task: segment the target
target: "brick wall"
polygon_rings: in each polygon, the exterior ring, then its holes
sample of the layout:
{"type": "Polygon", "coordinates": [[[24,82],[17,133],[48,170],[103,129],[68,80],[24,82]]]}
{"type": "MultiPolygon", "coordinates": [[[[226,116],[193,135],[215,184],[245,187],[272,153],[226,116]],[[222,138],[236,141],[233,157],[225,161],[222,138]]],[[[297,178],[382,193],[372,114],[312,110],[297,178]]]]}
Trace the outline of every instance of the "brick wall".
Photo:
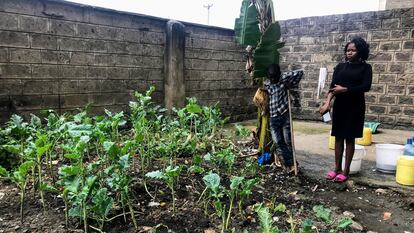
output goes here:
{"type": "Polygon", "coordinates": [[[322,100],[316,98],[316,93],[319,71],[319,67],[327,67],[329,74],[328,86],[330,82],[334,66],[343,59],[343,47],[353,36],[362,36],[370,43],[371,53],[368,61],[373,67],[373,82],[371,91],[366,94],[367,109],[366,120],[371,121],[379,121],[387,127],[408,128],[414,128],[414,44],[414,21],[413,8],[408,9],[398,9],[386,11],[312,17],[291,20],[280,22],[283,29],[283,35],[286,45],[282,50],[281,63],[285,69],[297,64],[305,68],[306,75],[300,86],[300,91],[295,105],[298,118],[307,119],[319,119],[320,115],[316,111],[322,100]]]}
{"type": "Polygon", "coordinates": [[[257,116],[257,109],[252,103],[252,99],[256,89],[251,84],[251,80],[244,70],[245,64],[244,51],[244,47],[236,44],[233,30],[224,31],[221,29],[193,27],[189,27],[187,30],[189,34],[186,40],[185,57],[185,67],[186,89],[187,96],[196,96],[202,103],[211,104],[219,102],[224,114],[232,116],[232,120],[238,121],[239,120],[252,119],[257,116]]]}
{"type": "Polygon", "coordinates": [[[410,0],[386,0],[385,9],[389,9],[404,8],[410,8],[414,7],[414,1],[410,0]]]}
{"type": "Polygon", "coordinates": [[[2,84],[0,88],[0,100],[2,121],[14,112],[25,115],[30,112],[37,113],[40,109],[53,108],[60,112],[73,110],[93,101],[94,105],[93,112],[101,111],[103,107],[116,111],[125,109],[134,90],[144,91],[150,84],[156,85],[158,91],[157,98],[161,100],[162,90],[162,75],[164,32],[165,20],[137,15],[131,15],[56,1],[44,1],[2,0],[0,4],[0,79],[2,84]]]}
{"type": "MultiPolygon", "coordinates": [[[[71,111],[93,102],[93,113],[99,113],[104,107],[113,111],[126,110],[135,90],[143,92],[152,84],[156,87],[155,99],[158,103],[163,104],[164,55],[165,35],[167,19],[122,12],[59,1],[47,0],[1,0],[0,5],[0,93],[0,122],[4,122],[13,113],[23,114],[36,113],[40,110],[52,108],[60,112],[71,111]]],[[[235,44],[232,30],[208,27],[194,24],[185,24],[188,36],[186,51],[186,74],[188,95],[196,95],[204,105],[220,101],[226,114],[232,115],[235,120],[254,114],[255,109],[249,101],[244,101],[245,94],[253,89],[242,90],[243,68],[243,49],[235,44]]]]}
{"type": "MultiPolygon", "coordinates": [[[[26,114],[44,109],[52,108],[61,112],[73,110],[91,102],[95,103],[94,112],[101,112],[104,107],[116,111],[128,109],[127,105],[135,90],[144,91],[152,84],[156,86],[155,100],[162,105],[164,97],[164,53],[166,38],[166,19],[85,6],[72,3],[52,0],[1,0],[0,6],[0,121],[4,121],[13,113],[26,114]]],[[[306,73],[299,90],[294,93],[294,118],[320,120],[317,110],[321,100],[315,98],[319,68],[327,66],[330,79],[333,68],[342,58],[342,48],[351,37],[361,34],[371,45],[371,57],[369,61],[374,66],[374,81],[372,89],[367,95],[367,120],[378,121],[389,127],[414,128],[414,55],[413,8],[386,11],[302,18],[280,22],[286,46],[281,50],[281,66],[286,70],[298,65],[305,68],[306,73]]],[[[235,44],[233,30],[188,23],[184,23],[186,32],[184,66],[186,96],[195,96],[204,104],[212,104],[218,101],[224,113],[231,116],[233,120],[251,119],[255,117],[256,110],[251,101],[256,89],[250,86],[250,79],[244,72],[244,47],[235,44]]]]}

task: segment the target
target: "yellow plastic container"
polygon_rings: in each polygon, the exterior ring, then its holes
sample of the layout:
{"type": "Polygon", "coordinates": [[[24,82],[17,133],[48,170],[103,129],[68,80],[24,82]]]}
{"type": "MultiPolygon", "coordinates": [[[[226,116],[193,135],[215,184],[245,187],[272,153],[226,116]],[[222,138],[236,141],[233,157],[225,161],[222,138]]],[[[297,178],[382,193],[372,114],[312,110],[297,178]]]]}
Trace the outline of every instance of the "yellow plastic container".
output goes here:
{"type": "Polygon", "coordinates": [[[414,156],[402,156],[397,160],[396,175],[396,182],[403,185],[414,185],[414,156]]]}
{"type": "Polygon", "coordinates": [[[356,144],[360,145],[367,146],[372,144],[372,132],[370,128],[364,128],[363,133],[363,137],[356,140],[356,144]]]}
{"type": "Polygon", "coordinates": [[[329,149],[330,149],[334,150],[335,148],[335,136],[331,136],[331,134],[329,134],[329,149]]]}

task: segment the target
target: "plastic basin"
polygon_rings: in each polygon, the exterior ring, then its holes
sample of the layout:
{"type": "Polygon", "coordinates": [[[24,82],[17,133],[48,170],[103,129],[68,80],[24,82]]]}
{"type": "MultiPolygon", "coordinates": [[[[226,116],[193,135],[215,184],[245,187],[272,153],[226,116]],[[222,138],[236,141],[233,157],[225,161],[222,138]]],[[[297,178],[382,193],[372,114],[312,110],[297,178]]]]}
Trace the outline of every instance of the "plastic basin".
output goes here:
{"type": "Polygon", "coordinates": [[[403,154],[404,146],[396,144],[377,144],[376,147],[376,167],[378,171],[386,173],[395,173],[398,158],[403,154]]]}

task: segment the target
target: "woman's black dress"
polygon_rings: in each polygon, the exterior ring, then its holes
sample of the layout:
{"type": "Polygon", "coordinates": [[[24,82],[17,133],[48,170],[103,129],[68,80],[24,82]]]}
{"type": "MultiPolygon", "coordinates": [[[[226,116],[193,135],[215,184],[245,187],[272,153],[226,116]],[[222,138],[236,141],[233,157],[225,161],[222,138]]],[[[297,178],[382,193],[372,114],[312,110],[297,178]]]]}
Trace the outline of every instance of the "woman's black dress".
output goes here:
{"type": "Polygon", "coordinates": [[[332,126],[331,135],[340,138],[352,139],[353,138],[359,138],[363,136],[363,130],[365,110],[365,100],[364,93],[370,90],[372,79],[372,69],[371,65],[364,62],[360,63],[351,63],[347,62],[338,64],[335,68],[331,85],[331,89],[336,85],[340,85],[347,88],[346,92],[335,95],[333,107],[332,126]]]}

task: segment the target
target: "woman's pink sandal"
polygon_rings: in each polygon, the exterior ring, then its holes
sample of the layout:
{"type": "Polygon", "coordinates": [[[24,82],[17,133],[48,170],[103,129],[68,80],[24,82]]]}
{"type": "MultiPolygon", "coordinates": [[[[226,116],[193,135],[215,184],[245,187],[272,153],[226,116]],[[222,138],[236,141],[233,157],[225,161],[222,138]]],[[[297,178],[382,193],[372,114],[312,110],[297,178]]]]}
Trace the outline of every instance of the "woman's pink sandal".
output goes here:
{"type": "Polygon", "coordinates": [[[329,171],[326,176],[327,181],[328,180],[332,180],[335,179],[338,174],[337,172],[333,171],[329,171]]]}
{"type": "Polygon", "coordinates": [[[340,182],[340,183],[344,182],[348,180],[348,176],[345,175],[340,173],[340,174],[337,175],[334,179],[335,182],[340,182]]]}

